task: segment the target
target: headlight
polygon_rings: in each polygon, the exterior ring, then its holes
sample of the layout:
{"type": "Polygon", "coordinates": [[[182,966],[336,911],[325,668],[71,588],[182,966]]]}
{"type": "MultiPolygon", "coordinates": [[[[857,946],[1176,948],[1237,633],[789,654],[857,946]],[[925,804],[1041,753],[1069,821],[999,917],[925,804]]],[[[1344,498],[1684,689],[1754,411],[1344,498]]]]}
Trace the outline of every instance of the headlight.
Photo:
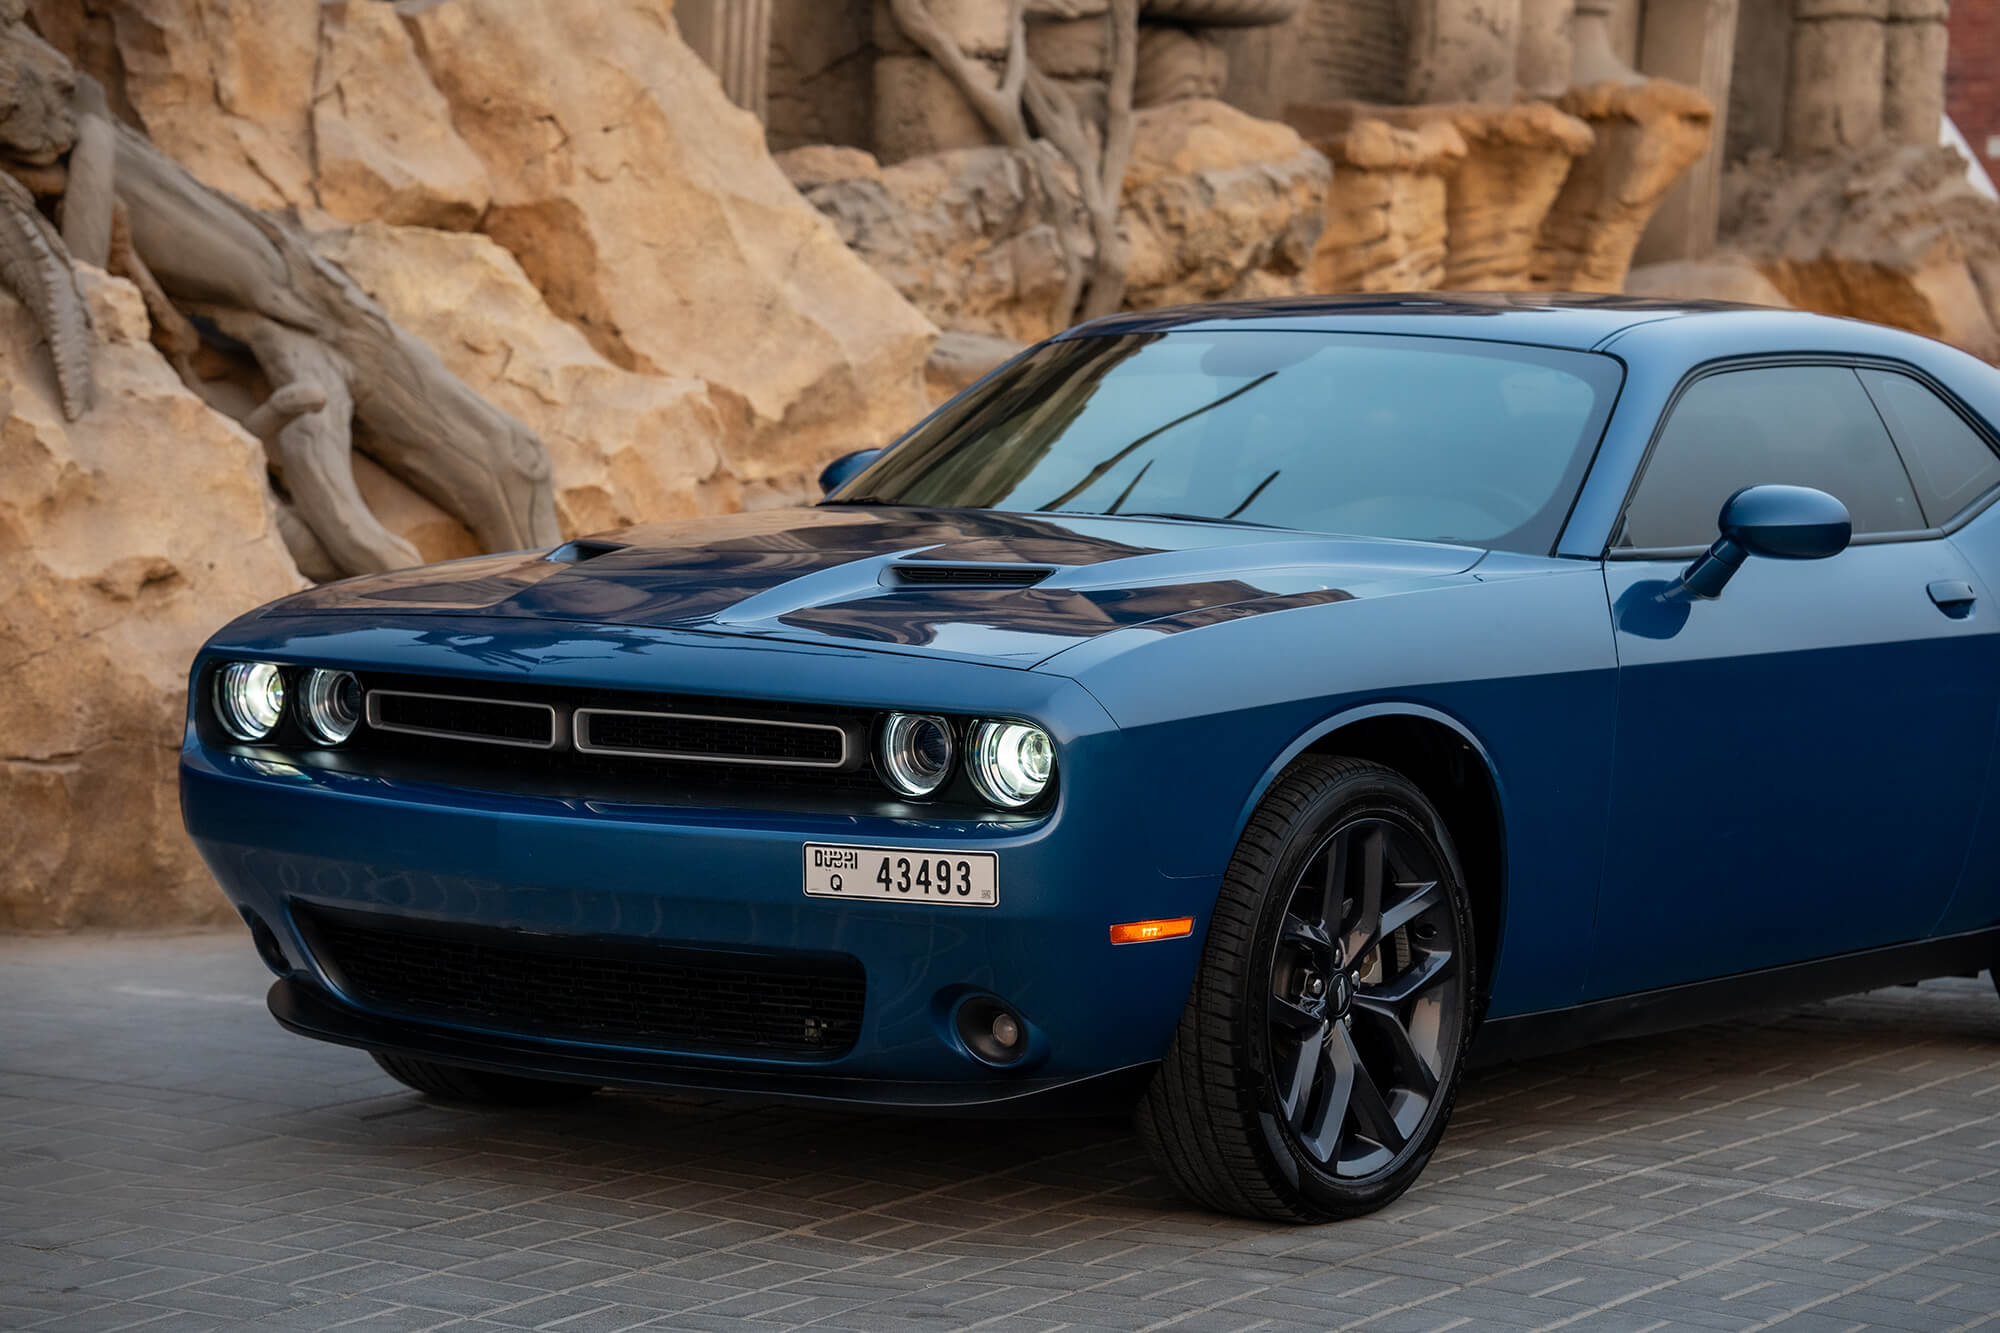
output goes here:
{"type": "Polygon", "coordinates": [[[302,714],[307,732],[316,740],[328,746],[339,745],[351,737],[360,720],[363,696],[361,685],[352,673],[316,667],[306,675],[302,692],[302,714]]]}
{"type": "Polygon", "coordinates": [[[975,725],[970,741],[969,770],[979,793],[993,804],[1014,809],[1031,803],[1046,789],[1054,774],[1055,756],[1052,740],[1044,730],[1031,724],[1015,721],[983,721],[975,725]]]}
{"type": "Polygon", "coordinates": [[[955,756],[955,743],[949,722],[938,716],[892,712],[885,721],[878,745],[878,763],[882,777],[894,790],[907,797],[925,797],[936,791],[949,777],[955,756]]]}
{"type": "Polygon", "coordinates": [[[223,667],[216,678],[215,707],[219,722],[231,736],[243,741],[260,741],[276,728],[282,715],[286,691],[282,671],[274,664],[262,662],[233,662],[223,667]]]}

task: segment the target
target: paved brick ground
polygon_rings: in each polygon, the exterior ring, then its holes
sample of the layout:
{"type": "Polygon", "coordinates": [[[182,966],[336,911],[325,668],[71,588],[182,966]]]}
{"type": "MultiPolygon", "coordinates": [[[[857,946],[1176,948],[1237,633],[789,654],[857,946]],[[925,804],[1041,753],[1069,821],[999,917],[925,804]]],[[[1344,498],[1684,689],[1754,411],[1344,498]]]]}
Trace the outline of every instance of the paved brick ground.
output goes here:
{"type": "Polygon", "coordinates": [[[1474,1328],[1939,1329],[2000,1325],[2000,1004],[1986,980],[1937,982],[1748,1022],[1610,1046],[1477,1077],[1424,1181],[1394,1209],[1360,1222],[1307,1230],[1265,1227],[1188,1211],[1163,1191],[1121,1125],[911,1121],[615,1095],[566,1112],[484,1115],[438,1109],[400,1092],[362,1056],[286,1036],[261,1012],[262,970],[234,936],[113,941],[0,941],[0,1329],[549,1329],[575,1333],[644,1328],[1375,1330],[1474,1328]]]}

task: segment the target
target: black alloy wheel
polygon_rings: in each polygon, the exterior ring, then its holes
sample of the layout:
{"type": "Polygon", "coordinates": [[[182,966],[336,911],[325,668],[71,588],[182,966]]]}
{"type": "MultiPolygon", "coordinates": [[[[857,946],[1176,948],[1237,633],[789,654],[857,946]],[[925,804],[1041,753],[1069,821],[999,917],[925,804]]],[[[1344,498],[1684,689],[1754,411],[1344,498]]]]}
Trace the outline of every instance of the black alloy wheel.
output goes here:
{"type": "Polygon", "coordinates": [[[1473,932],[1462,879],[1445,825],[1421,790],[1391,769],[1357,760],[1313,758],[1294,766],[1273,787],[1246,830],[1223,883],[1201,965],[1175,1041],[1138,1112],[1138,1128],[1164,1173],[1190,1198],[1226,1212],[1291,1221],[1319,1221],[1367,1213],[1395,1199],[1415,1181],[1443,1133],[1471,1035],[1475,990],[1473,932]]]}
{"type": "Polygon", "coordinates": [[[1359,1180],[1379,1175],[1404,1153],[1439,1093],[1439,1075],[1456,1051],[1464,1016],[1464,970],[1457,966],[1462,946],[1439,866],[1418,835],[1393,819],[1361,816],[1341,826],[1310,855],[1295,881],[1272,953],[1268,1002],[1269,1068],[1278,1085],[1286,1129],[1315,1163],[1337,1177],[1359,1180]]]}

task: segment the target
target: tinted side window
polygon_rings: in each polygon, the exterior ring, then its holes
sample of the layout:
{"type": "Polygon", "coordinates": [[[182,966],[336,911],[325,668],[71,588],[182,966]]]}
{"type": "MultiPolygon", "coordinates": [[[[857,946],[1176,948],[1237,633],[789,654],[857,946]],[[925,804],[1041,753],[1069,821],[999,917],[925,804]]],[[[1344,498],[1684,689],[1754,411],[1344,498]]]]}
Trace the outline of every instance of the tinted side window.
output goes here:
{"type": "Polygon", "coordinates": [[[1716,539],[1719,508],[1732,493],[1750,485],[1778,483],[1808,486],[1829,492],[1847,504],[1856,534],[1917,530],[1927,526],[1899,457],[1856,373],[1845,367],[1799,366],[1742,370],[1709,375],[1692,384],[1674,407],[1627,509],[1618,545],[1636,548],[1704,546],[1716,539]]]}
{"type": "Polygon", "coordinates": [[[2000,459],[1980,434],[1928,387],[1908,375],[1866,368],[1858,372],[1884,418],[1902,454],[1929,521],[1935,526],[1946,522],[2000,481],[2000,459]]]}

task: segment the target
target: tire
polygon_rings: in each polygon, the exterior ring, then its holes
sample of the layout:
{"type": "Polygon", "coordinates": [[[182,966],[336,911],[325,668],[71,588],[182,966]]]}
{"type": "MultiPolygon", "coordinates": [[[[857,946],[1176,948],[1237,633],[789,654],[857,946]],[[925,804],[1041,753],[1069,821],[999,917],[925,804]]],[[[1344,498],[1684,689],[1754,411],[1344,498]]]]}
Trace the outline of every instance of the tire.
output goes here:
{"type": "Polygon", "coordinates": [[[1152,20],[1184,23],[1197,26],[1235,27],[1272,25],[1288,21],[1304,7],[1304,0],[1147,0],[1144,9],[1145,17],[1152,20]]]}
{"type": "Polygon", "coordinates": [[[1475,937],[1459,864],[1443,820],[1415,784],[1382,765],[1344,758],[1308,758],[1282,774],[1252,817],[1225,874],[1191,995],[1167,1055],[1137,1109],[1136,1127],[1162,1173],[1190,1200],[1225,1213],[1286,1222],[1320,1222],[1371,1213],[1399,1197],[1418,1177],[1442,1136],[1459,1085],[1474,1024],[1475,937]],[[1366,925],[1370,867],[1376,887],[1373,935],[1366,925]],[[1330,898],[1338,925],[1325,926],[1330,898]]]}
{"type": "Polygon", "coordinates": [[[438,1101],[458,1105],[497,1108],[525,1108],[555,1106],[579,1100],[597,1091],[593,1085],[546,1080],[466,1068],[396,1054],[369,1052],[381,1070],[413,1090],[438,1101]]]}

